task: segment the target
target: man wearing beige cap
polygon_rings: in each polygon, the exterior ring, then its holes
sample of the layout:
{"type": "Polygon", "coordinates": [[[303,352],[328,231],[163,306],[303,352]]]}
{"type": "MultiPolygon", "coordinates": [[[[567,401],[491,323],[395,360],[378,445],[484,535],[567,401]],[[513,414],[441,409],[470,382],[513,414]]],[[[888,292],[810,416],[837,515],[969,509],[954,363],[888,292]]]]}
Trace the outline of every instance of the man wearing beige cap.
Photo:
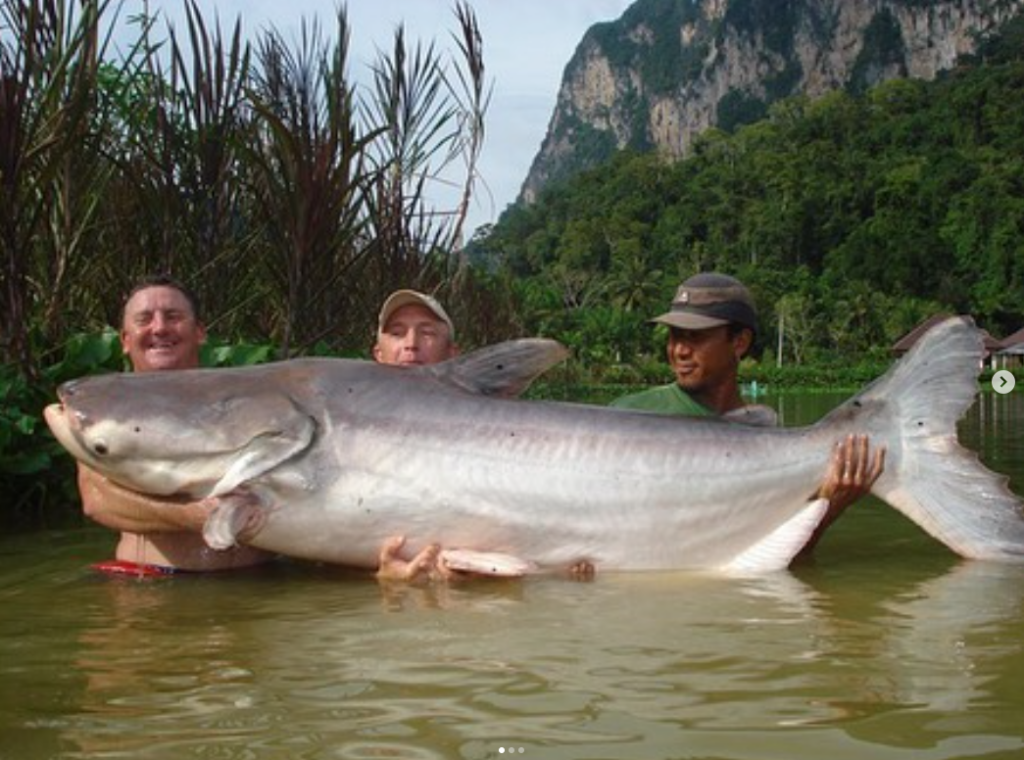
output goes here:
{"type": "Polygon", "coordinates": [[[458,354],[453,322],[439,302],[432,297],[414,290],[403,289],[392,293],[385,301],[379,313],[377,337],[373,352],[374,359],[380,363],[406,366],[433,364],[452,358],[458,354]]]}
{"type": "MultiPolygon", "coordinates": [[[[453,322],[441,304],[431,296],[414,290],[404,289],[394,292],[386,299],[379,313],[376,342],[373,348],[373,357],[378,363],[402,366],[413,366],[435,364],[455,357],[458,353],[453,322]]],[[[409,560],[402,559],[401,552],[405,544],[405,536],[395,536],[384,543],[379,556],[378,578],[385,580],[412,580],[418,577],[445,574],[438,562],[440,546],[431,544],[409,560]]]]}
{"type": "MultiPolygon", "coordinates": [[[[619,398],[611,404],[619,408],[691,416],[718,416],[747,424],[776,425],[777,417],[772,409],[759,405],[747,405],[741,396],[738,375],[739,362],[750,350],[758,329],[756,309],[750,292],[738,279],[719,273],[700,273],[687,279],[678,288],[669,311],[651,321],[669,327],[667,358],[675,377],[675,382],[619,398]]],[[[867,435],[851,435],[835,447],[828,471],[815,497],[827,498],[831,506],[818,529],[805,548],[805,552],[813,548],[825,530],[852,502],[868,493],[884,467],[885,448],[877,448],[872,458],[867,435]]]]}

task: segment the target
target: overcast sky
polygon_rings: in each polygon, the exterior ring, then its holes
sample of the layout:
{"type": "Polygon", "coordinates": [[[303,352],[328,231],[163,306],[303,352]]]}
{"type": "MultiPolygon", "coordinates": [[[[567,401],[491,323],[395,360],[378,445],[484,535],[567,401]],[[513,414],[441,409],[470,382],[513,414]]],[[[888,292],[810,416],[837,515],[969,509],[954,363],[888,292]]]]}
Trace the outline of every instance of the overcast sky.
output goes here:
{"type": "MultiPolygon", "coordinates": [[[[618,19],[633,0],[470,0],[481,29],[488,80],[494,86],[485,125],[486,137],[479,168],[492,198],[481,188],[477,193],[468,221],[468,231],[494,220],[517,195],[546,132],[565,67],[586,30],[594,23],[618,19]]],[[[348,0],[347,7],[351,33],[351,65],[355,77],[373,61],[379,49],[390,50],[396,25],[404,23],[407,42],[434,42],[445,50],[456,51],[450,34],[458,29],[452,0],[348,0]]],[[[197,0],[207,21],[216,15],[227,30],[239,16],[247,38],[271,24],[291,39],[300,26],[300,20],[318,18],[324,30],[332,30],[336,4],[333,0],[197,0]]],[[[150,12],[166,12],[180,31],[185,30],[182,0],[150,0],[150,12]]],[[[141,7],[141,0],[125,0],[121,18],[141,7]]]]}

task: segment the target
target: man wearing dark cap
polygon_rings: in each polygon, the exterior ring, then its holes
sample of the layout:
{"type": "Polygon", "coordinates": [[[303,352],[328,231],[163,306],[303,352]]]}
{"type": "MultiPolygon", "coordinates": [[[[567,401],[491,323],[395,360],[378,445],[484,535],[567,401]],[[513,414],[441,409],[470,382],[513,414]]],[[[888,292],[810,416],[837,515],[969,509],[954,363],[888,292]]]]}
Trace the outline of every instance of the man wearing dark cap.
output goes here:
{"type": "Polygon", "coordinates": [[[612,403],[616,407],[690,416],[725,415],[744,418],[748,422],[776,425],[775,412],[767,407],[748,407],[740,395],[738,373],[739,361],[749,352],[757,332],[757,316],[753,300],[747,288],[739,281],[727,275],[703,272],[688,279],[678,289],[670,310],[651,321],[669,327],[667,358],[676,378],[675,382],[621,398],[612,403]]]}
{"type": "MultiPolygon", "coordinates": [[[[690,416],[721,416],[741,423],[774,426],[778,416],[767,406],[746,404],[740,393],[738,371],[741,359],[749,352],[757,332],[757,314],[750,292],[738,279],[720,273],[702,273],[690,277],[679,286],[669,311],[651,321],[669,327],[667,350],[668,362],[675,375],[675,382],[616,399],[611,405],[619,408],[690,416]]],[[[885,448],[877,449],[872,458],[867,435],[851,436],[835,446],[828,473],[814,498],[827,498],[831,506],[818,529],[805,548],[805,553],[815,545],[827,527],[855,500],[868,493],[884,467],[885,448]]]]}

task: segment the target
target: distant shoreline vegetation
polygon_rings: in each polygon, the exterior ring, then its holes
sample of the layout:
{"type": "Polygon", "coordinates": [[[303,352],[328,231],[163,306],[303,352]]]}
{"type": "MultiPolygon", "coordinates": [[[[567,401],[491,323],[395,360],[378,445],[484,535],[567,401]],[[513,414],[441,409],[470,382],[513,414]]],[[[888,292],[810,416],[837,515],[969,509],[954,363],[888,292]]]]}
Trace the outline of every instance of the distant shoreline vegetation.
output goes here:
{"type": "Polygon", "coordinates": [[[472,262],[508,278],[526,334],[545,334],[565,340],[582,360],[604,365],[661,355],[661,344],[644,320],[666,308],[678,283],[696,271],[717,270],[739,276],[753,291],[761,318],[762,346],[754,351],[764,365],[772,364],[781,332],[783,364],[821,366],[887,360],[891,345],[927,318],[937,313],[970,314],[997,339],[1024,327],[1024,18],[1018,18],[935,81],[891,80],[861,94],[834,91],[819,98],[794,97],[772,104],[763,120],[729,132],[712,128],[696,140],[689,157],[673,162],[648,152],[623,151],[604,165],[543,189],[533,204],[517,203],[467,249],[472,262]]]}

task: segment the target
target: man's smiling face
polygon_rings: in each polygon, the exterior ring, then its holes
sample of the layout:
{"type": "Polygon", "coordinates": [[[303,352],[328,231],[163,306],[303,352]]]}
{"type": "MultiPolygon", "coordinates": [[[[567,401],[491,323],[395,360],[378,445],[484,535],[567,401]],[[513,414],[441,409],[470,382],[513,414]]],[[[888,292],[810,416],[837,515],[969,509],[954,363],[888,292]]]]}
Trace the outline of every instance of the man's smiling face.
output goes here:
{"type": "Polygon", "coordinates": [[[121,337],[122,348],[130,360],[135,371],[140,372],[195,368],[199,366],[199,349],[206,336],[205,327],[198,321],[186,296],[174,287],[154,286],[137,291],[125,305],[121,337]]]}

